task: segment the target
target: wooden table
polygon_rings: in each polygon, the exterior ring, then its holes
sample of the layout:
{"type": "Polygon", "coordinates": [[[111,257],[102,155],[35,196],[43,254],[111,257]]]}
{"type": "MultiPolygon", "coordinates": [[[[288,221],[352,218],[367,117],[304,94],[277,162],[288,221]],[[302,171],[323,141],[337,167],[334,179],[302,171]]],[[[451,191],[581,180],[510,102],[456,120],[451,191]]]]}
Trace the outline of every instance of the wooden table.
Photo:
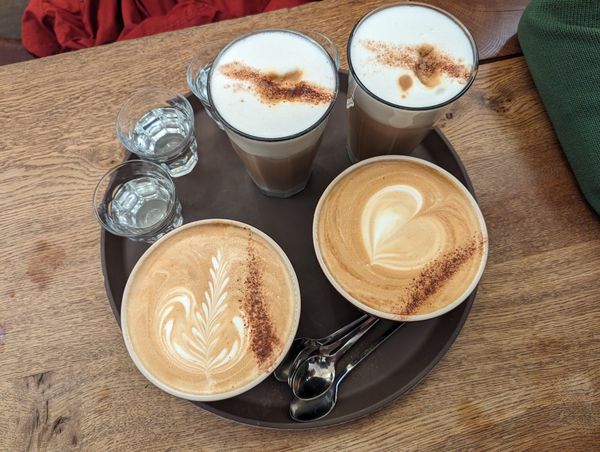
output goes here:
{"type": "Polygon", "coordinates": [[[352,25],[359,17],[383,1],[337,2],[330,0],[293,9],[121,43],[0,68],[0,254],[3,266],[0,278],[0,450],[85,450],[285,449],[304,447],[313,449],[522,448],[589,449],[600,443],[600,221],[581,197],[513,37],[524,1],[458,2],[436,1],[453,11],[473,29],[484,60],[475,85],[448,113],[441,126],[465,162],[476,189],[490,232],[490,257],[472,313],[452,349],[422,384],[380,412],[348,425],[311,432],[285,432],[246,427],[214,416],[158,390],[141,376],[128,356],[105,295],[99,258],[99,228],[91,213],[91,195],[99,176],[124,156],[113,131],[116,111],[132,90],[157,82],[187,92],[183,67],[195,51],[203,48],[207,61],[230,39],[253,28],[273,26],[307,28],[328,33],[342,49],[352,25]]]}

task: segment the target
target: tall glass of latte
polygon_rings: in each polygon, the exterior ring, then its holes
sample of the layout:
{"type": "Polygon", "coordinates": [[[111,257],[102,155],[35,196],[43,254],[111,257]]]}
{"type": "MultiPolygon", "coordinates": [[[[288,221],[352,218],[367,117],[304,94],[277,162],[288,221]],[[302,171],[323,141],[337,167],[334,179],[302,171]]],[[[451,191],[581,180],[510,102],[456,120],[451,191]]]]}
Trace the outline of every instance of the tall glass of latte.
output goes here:
{"type": "Polygon", "coordinates": [[[350,159],[354,162],[378,155],[395,154],[409,154],[422,141],[446,107],[463,95],[474,81],[478,66],[478,54],[474,40],[464,25],[445,11],[430,5],[404,2],[381,7],[364,16],[355,26],[348,40],[347,55],[350,72],[347,105],[348,109],[349,127],[347,148],[350,159]]]}
{"type": "Polygon", "coordinates": [[[208,112],[227,135],[235,151],[244,164],[251,178],[262,192],[269,196],[288,197],[304,189],[309,179],[313,162],[338,92],[338,76],[339,56],[333,43],[323,35],[315,33],[315,39],[303,33],[282,29],[271,29],[254,32],[234,40],[219,53],[211,64],[206,65],[200,54],[188,65],[187,78],[190,88],[201,101],[208,112]]]}

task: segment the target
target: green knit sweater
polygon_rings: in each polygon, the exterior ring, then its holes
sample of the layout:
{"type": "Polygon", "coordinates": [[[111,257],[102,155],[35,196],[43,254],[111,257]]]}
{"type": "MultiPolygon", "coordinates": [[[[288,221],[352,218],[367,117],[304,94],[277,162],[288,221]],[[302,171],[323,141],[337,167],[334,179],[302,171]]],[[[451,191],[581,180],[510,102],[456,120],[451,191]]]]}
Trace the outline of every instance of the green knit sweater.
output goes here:
{"type": "Polygon", "coordinates": [[[600,2],[596,0],[532,0],[521,18],[518,33],[519,41],[532,76],[561,144],[584,195],[596,212],[600,214],[600,2]]]}

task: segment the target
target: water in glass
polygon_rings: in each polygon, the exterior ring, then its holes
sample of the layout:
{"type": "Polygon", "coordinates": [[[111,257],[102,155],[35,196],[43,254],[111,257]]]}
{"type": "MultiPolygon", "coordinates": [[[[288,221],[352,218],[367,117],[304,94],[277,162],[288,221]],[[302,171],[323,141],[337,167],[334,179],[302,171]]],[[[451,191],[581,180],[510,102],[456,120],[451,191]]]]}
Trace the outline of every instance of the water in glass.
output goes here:
{"type": "Polygon", "coordinates": [[[142,230],[153,230],[152,234],[155,239],[172,229],[182,224],[181,209],[178,201],[176,201],[175,214],[173,214],[171,195],[168,187],[164,185],[162,181],[152,177],[140,177],[127,182],[116,191],[107,211],[108,220],[114,229],[126,234],[134,234],[142,230]],[[172,215],[174,221],[169,221],[172,215]]]}
{"type": "Polygon", "coordinates": [[[197,143],[192,130],[190,138],[190,129],[192,125],[184,113],[177,108],[156,108],[143,115],[136,124],[133,131],[133,142],[138,150],[138,154],[154,161],[161,162],[165,164],[170,174],[174,177],[188,173],[195,165],[197,161],[197,143]]]}

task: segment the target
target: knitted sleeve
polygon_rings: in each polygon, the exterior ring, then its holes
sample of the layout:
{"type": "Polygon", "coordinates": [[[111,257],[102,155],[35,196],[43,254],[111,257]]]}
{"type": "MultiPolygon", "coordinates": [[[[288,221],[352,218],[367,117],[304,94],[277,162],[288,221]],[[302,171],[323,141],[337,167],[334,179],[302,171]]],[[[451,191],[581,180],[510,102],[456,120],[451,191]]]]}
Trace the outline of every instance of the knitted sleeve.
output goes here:
{"type": "Polygon", "coordinates": [[[600,214],[600,2],[596,0],[531,0],[520,21],[518,32],[519,41],[532,76],[557,135],[582,192],[596,212],[600,214]]]}

